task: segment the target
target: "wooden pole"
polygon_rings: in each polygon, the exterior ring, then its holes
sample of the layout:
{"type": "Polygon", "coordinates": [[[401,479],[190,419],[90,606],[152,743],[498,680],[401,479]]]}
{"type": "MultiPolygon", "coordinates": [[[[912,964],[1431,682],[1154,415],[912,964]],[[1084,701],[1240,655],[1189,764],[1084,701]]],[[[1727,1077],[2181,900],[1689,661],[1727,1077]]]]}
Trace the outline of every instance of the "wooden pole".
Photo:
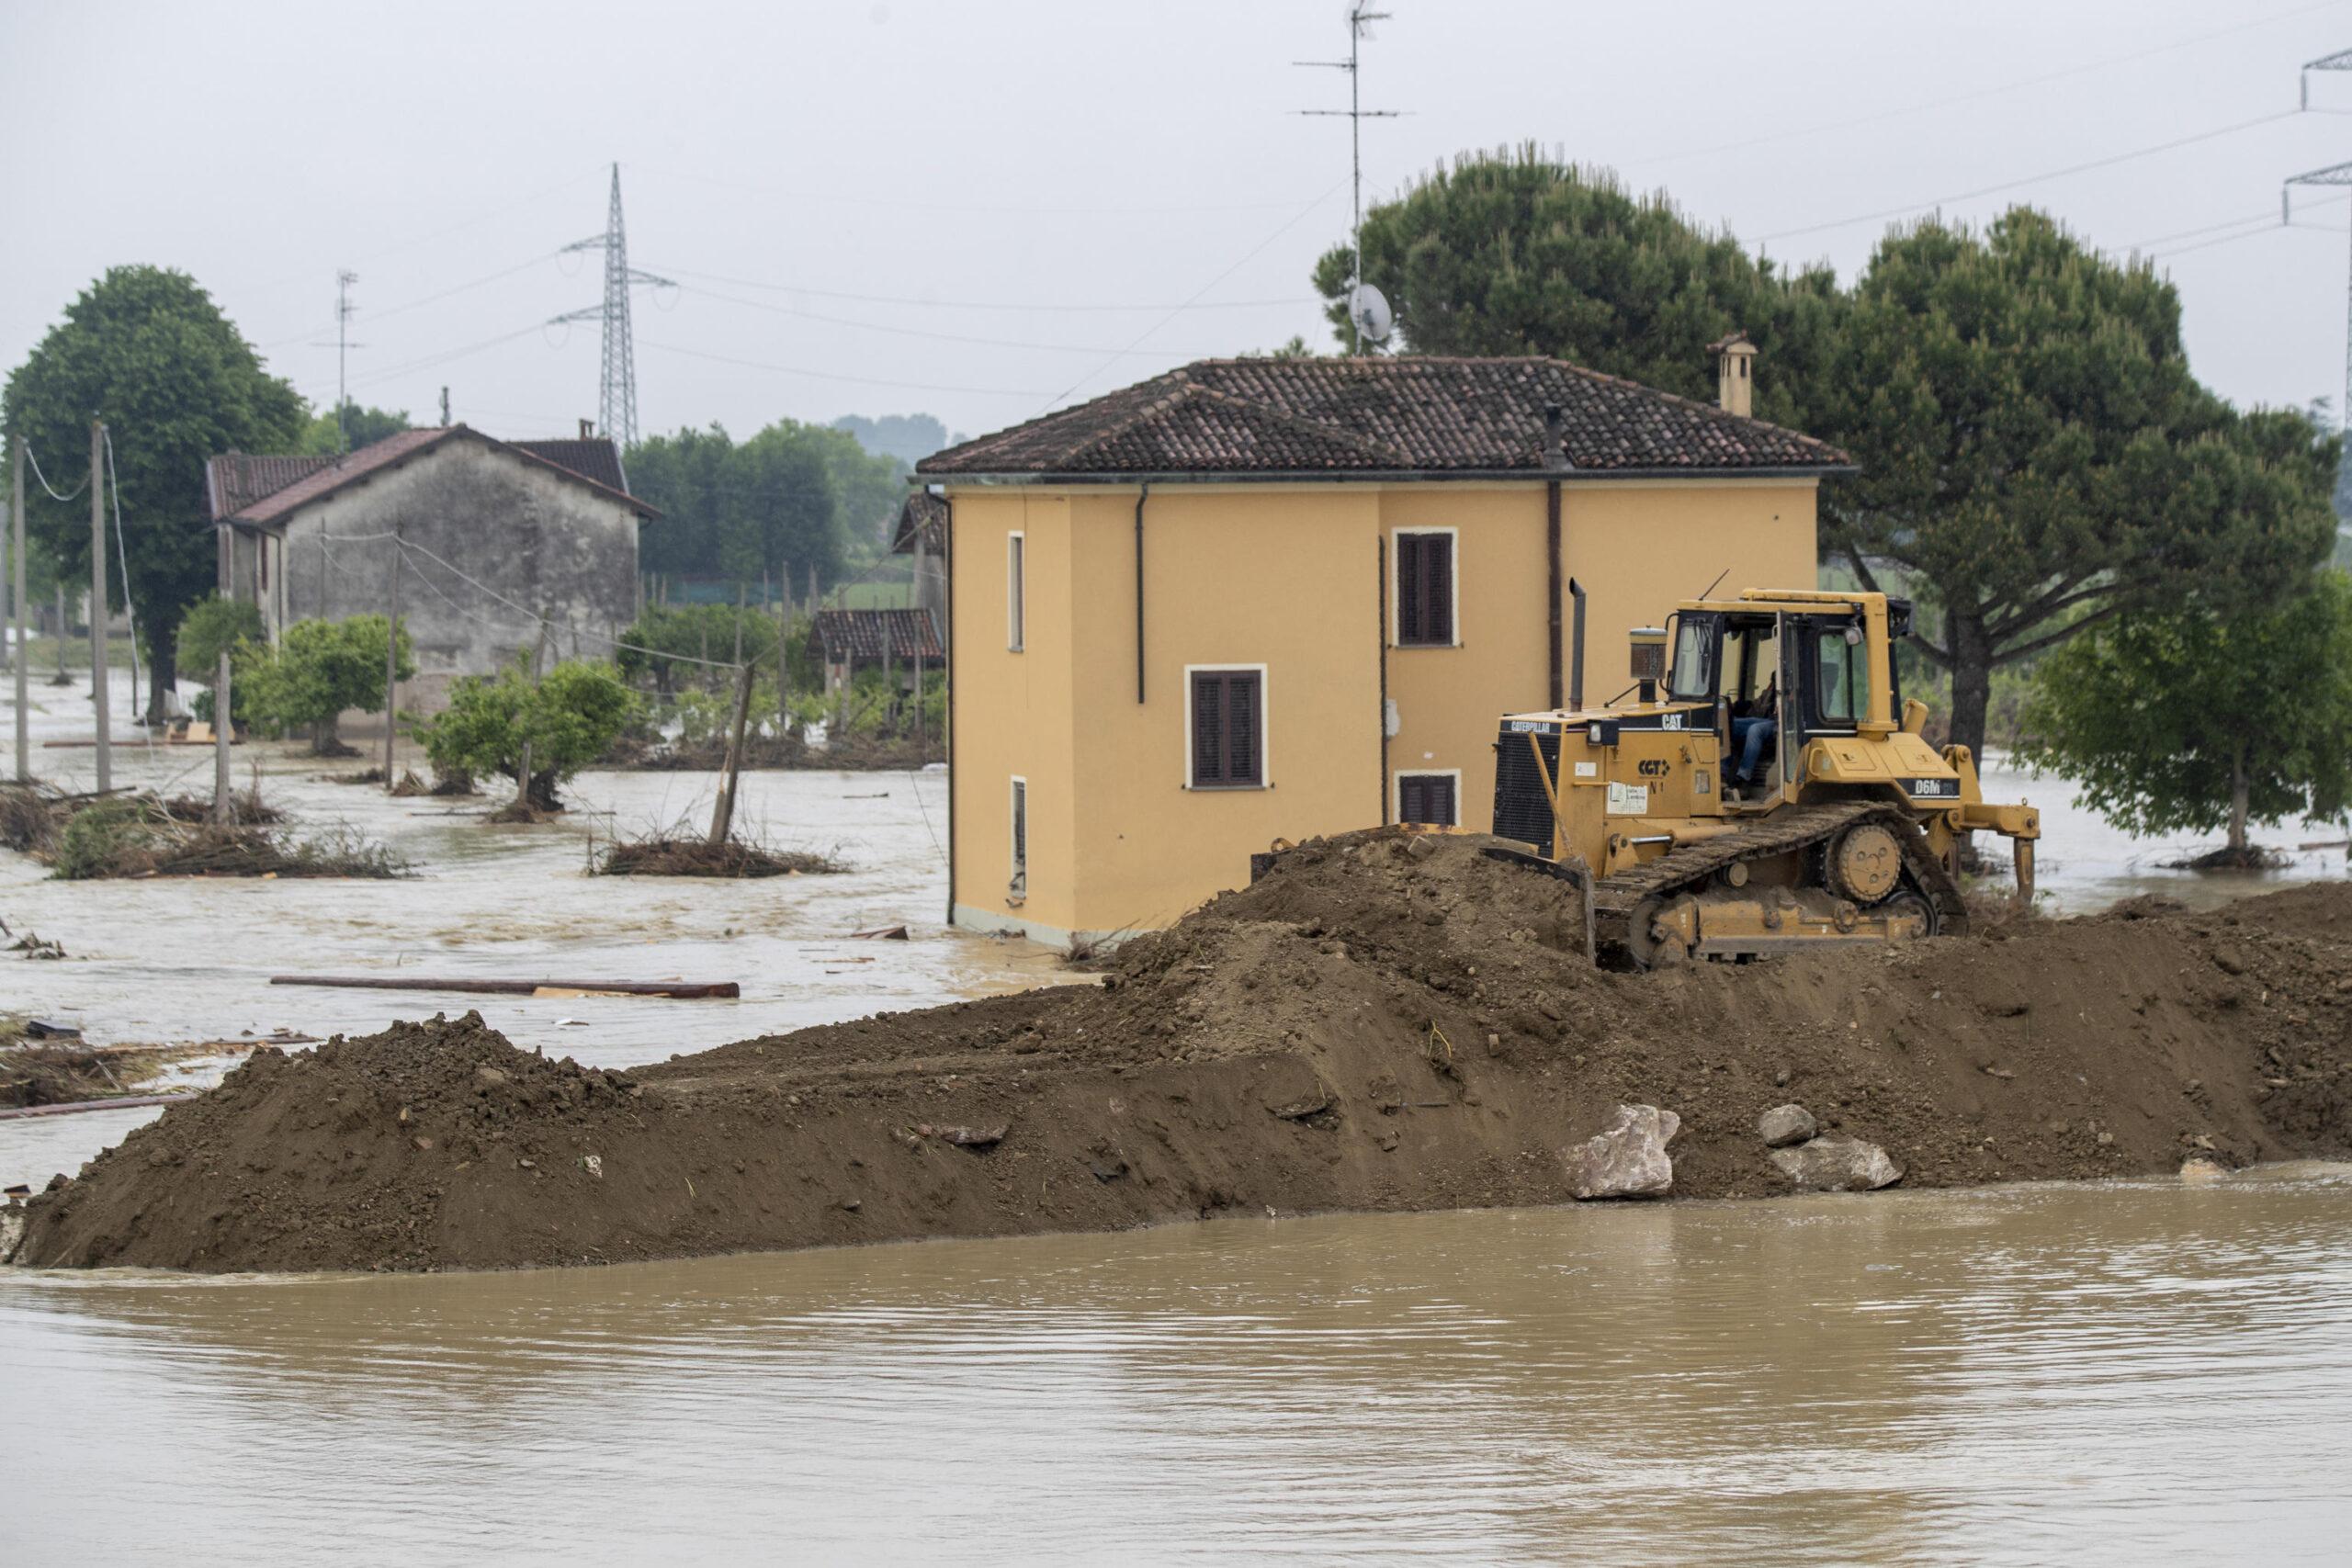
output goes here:
{"type": "Polygon", "coordinates": [[[95,787],[102,794],[111,788],[110,700],[107,653],[107,608],[104,514],[103,451],[105,426],[99,420],[91,421],[90,472],[91,518],[91,606],[89,617],[93,653],[93,695],[96,736],[95,787]]]}
{"type": "Polygon", "coordinates": [[[777,736],[780,743],[790,734],[790,702],[787,645],[790,633],[791,613],[790,572],[788,563],[781,566],[778,587],[776,664],[777,684],[777,736]]]}
{"type": "Polygon", "coordinates": [[[212,814],[215,823],[232,823],[235,817],[232,782],[230,745],[232,729],[232,660],[228,649],[219,652],[214,687],[215,798],[212,814]]]}
{"type": "Polygon", "coordinates": [[[739,581],[738,587],[737,614],[734,619],[734,638],[733,661],[740,669],[743,664],[743,620],[747,599],[747,585],[739,581]]]}
{"type": "Polygon", "coordinates": [[[55,583],[56,641],[57,669],[51,685],[62,686],[71,684],[66,664],[66,645],[69,635],[68,609],[65,588],[62,577],[55,583]]]}
{"type": "Polygon", "coordinates": [[[15,537],[13,577],[14,621],[14,729],[16,776],[20,783],[30,783],[28,737],[28,684],[29,648],[27,638],[27,606],[28,540],[24,483],[25,443],[20,435],[13,444],[12,511],[15,537]]]}
{"type": "MultiPolygon", "coordinates": [[[[398,641],[401,620],[401,580],[404,557],[401,537],[401,524],[396,520],[392,529],[387,660],[384,704],[385,725],[383,760],[384,786],[389,794],[395,785],[395,725],[397,689],[398,641]]],[[[224,750],[222,767],[226,766],[224,750]]]]}
{"type": "Polygon", "coordinates": [[[740,776],[744,734],[751,702],[752,673],[750,665],[739,666],[737,698],[720,786],[707,840],[713,848],[723,845],[730,835],[740,776]]]}

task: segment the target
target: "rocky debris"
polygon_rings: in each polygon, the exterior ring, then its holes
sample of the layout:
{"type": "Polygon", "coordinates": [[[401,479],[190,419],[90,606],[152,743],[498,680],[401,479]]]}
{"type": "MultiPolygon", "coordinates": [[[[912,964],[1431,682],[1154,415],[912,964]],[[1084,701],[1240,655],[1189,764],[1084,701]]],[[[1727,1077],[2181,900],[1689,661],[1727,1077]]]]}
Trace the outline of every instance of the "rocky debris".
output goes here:
{"type": "Polygon", "coordinates": [[[1650,1105],[1618,1105],[1608,1126],[1569,1151],[1566,1156],[1571,1193],[1579,1201],[1611,1198],[1663,1196],[1673,1188],[1673,1164],[1667,1146],[1680,1129],[1678,1115],[1650,1105]]]}
{"type": "Polygon", "coordinates": [[[1801,1145],[1771,1149],[1769,1158],[1800,1191],[1871,1191],[1901,1180],[1904,1171],[1880,1146],[1847,1136],[1818,1136],[1801,1145]]]}
{"type": "Polygon", "coordinates": [[[1767,1110],[1758,1119],[1757,1130],[1768,1147],[1776,1149],[1804,1143],[1816,1135],[1817,1126],[1815,1117],[1802,1105],[1791,1103],[1767,1110]]]}

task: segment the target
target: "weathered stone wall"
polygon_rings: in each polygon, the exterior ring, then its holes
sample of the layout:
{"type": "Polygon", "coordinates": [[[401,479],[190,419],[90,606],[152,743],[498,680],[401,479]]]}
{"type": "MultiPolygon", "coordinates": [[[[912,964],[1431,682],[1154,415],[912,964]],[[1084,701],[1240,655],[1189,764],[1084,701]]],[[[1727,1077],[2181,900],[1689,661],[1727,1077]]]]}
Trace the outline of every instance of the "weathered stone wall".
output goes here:
{"type": "Polygon", "coordinates": [[[448,442],[296,513],[285,525],[284,583],[288,620],[385,613],[390,602],[395,529],[406,548],[400,610],[415,649],[418,679],[401,693],[401,707],[424,714],[438,710],[458,676],[492,673],[545,639],[548,659],[609,653],[607,638],[619,634],[638,614],[638,518],[632,509],[519,456],[477,440],[448,442]]]}

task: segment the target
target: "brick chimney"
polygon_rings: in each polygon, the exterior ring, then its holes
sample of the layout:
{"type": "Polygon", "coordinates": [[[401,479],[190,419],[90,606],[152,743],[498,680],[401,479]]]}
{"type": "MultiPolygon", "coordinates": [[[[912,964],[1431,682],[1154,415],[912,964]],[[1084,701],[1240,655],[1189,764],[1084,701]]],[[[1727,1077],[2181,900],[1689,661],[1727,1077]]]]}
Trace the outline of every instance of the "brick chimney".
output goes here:
{"type": "Polygon", "coordinates": [[[1715,355],[1718,367],[1718,403],[1726,412],[1744,418],[1752,415],[1752,365],[1758,350],[1743,332],[1736,331],[1709,345],[1710,352],[1715,355]]]}

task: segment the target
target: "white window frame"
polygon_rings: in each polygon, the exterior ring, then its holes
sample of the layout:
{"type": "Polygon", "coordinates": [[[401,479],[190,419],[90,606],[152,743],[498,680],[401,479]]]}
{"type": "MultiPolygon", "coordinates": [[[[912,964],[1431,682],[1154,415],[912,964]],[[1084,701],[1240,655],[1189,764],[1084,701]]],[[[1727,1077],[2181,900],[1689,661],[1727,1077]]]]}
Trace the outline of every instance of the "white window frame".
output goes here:
{"type": "Polygon", "coordinates": [[[1271,752],[1271,678],[1266,663],[1205,663],[1183,665],[1183,728],[1182,787],[1188,792],[1206,794],[1239,793],[1272,788],[1273,779],[1271,752]],[[1261,778],[1256,784],[1196,785],[1194,766],[1193,677],[1196,673],[1238,673],[1254,672],[1259,678],[1260,701],[1259,709],[1261,778]]]}
{"type": "Polygon", "coordinates": [[[1007,607],[1008,611],[1007,647],[1009,651],[1025,651],[1025,530],[1011,530],[1007,536],[1008,593],[1007,607]]]}
{"type": "Polygon", "coordinates": [[[1459,525],[1401,525],[1391,528],[1389,558],[1389,642],[1393,649],[1407,650],[1463,646],[1463,629],[1459,605],[1463,570],[1459,525]],[[1403,536],[1442,534],[1452,536],[1450,582],[1450,640],[1446,642],[1419,642],[1406,645],[1401,639],[1401,603],[1402,599],[1401,539],[1403,536]]]}
{"type": "Polygon", "coordinates": [[[1011,775],[1009,781],[1008,807],[1008,840],[1009,872],[1007,902],[1016,904],[1024,902],[1028,886],[1028,848],[1030,837],[1026,817],[1028,781],[1024,775],[1011,775]]]}
{"type": "Polygon", "coordinates": [[[1462,769],[1417,767],[1400,770],[1392,775],[1390,820],[1393,824],[1406,821],[1402,810],[1402,784],[1407,777],[1446,777],[1452,780],[1456,819],[1453,826],[1460,827],[1463,803],[1462,769]]]}

